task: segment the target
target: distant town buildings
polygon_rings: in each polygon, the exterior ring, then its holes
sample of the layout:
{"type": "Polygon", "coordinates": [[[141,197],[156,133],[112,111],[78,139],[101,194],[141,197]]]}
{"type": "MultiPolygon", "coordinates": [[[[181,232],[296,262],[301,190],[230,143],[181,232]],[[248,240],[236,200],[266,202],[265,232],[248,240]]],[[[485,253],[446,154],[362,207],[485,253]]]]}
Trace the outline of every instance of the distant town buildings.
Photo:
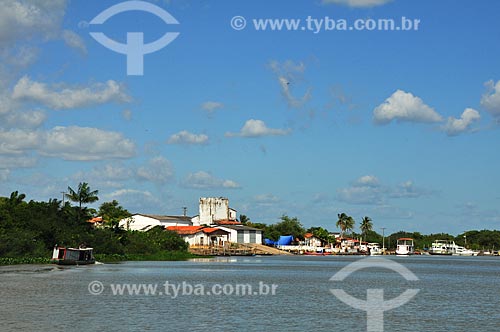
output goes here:
{"type": "Polygon", "coordinates": [[[138,231],[147,231],[157,226],[160,226],[177,233],[191,246],[223,246],[230,243],[249,244],[254,243],[261,244],[263,241],[262,230],[255,228],[246,226],[240,223],[237,218],[237,211],[229,207],[229,199],[222,197],[203,197],[199,199],[199,214],[193,217],[185,216],[167,216],[137,213],[128,218],[120,220],[119,226],[125,230],[138,231]]]}

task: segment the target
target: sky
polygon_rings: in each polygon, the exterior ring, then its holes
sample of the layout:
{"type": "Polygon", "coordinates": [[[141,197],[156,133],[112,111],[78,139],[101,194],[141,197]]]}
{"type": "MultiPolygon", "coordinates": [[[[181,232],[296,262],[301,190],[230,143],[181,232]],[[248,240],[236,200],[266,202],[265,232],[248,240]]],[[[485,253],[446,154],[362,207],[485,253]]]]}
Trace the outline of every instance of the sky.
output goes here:
{"type": "Polygon", "coordinates": [[[231,207],[255,222],[276,223],[283,214],[298,218],[305,227],[320,226],[336,232],[337,213],[351,214],[358,226],[365,215],[373,219],[374,230],[388,234],[402,230],[429,233],[447,232],[455,235],[471,229],[499,229],[500,220],[500,127],[500,25],[497,18],[500,2],[493,0],[392,0],[230,1],[158,0],[133,2],[86,0],[0,0],[0,197],[18,191],[35,200],[62,199],[62,193],[86,181],[92,190],[99,190],[99,201],[93,207],[114,199],[132,213],[181,215],[185,206],[189,215],[197,215],[199,197],[229,197],[231,207]],[[120,53],[93,37],[98,32],[126,48],[120,53]],[[169,34],[171,42],[145,55],[147,46],[169,34]],[[397,28],[386,30],[368,25],[392,18],[397,28]],[[135,57],[131,54],[134,33],[144,38],[135,57]],[[103,21],[93,20],[109,8],[118,8],[103,21]],[[142,73],[129,71],[126,63],[140,67],[142,73]]]}

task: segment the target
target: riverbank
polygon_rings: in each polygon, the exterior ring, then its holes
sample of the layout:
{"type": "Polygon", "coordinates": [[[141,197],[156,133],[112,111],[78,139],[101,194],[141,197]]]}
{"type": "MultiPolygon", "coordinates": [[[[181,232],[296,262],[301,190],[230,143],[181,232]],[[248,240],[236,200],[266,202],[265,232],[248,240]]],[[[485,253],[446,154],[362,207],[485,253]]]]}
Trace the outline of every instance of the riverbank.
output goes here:
{"type": "MultiPolygon", "coordinates": [[[[115,263],[127,261],[180,261],[203,257],[192,253],[181,251],[165,251],[153,254],[95,254],[96,261],[103,263],[115,263]]],[[[31,264],[51,264],[51,259],[47,257],[0,257],[0,266],[10,265],[31,264]]]]}

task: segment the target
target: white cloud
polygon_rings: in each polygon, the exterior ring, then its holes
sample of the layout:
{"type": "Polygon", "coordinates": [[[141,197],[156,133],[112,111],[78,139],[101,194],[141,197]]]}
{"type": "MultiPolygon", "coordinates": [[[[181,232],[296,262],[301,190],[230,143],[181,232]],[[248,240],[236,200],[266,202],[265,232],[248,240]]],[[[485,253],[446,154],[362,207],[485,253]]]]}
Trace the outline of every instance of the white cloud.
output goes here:
{"type": "Polygon", "coordinates": [[[222,109],[224,106],[224,104],[220,102],[211,101],[207,101],[201,104],[201,109],[209,113],[212,113],[219,109],[222,109]]]}
{"type": "Polygon", "coordinates": [[[28,1],[10,0],[8,1],[2,1],[0,15],[0,45],[4,45],[14,43],[19,40],[37,37],[44,39],[56,38],[64,16],[67,2],[64,0],[46,0],[28,1]]]}
{"type": "Polygon", "coordinates": [[[337,4],[346,5],[350,7],[372,7],[386,4],[387,3],[393,1],[391,0],[322,0],[323,5],[324,4],[337,4]]]}
{"type": "Polygon", "coordinates": [[[495,83],[493,80],[486,82],[485,85],[488,90],[482,97],[480,102],[482,107],[484,107],[487,111],[491,113],[491,115],[497,118],[500,118],[500,80],[495,83]]]}
{"type": "Polygon", "coordinates": [[[20,111],[16,112],[12,112],[6,115],[4,120],[0,126],[14,128],[37,128],[41,126],[45,121],[47,119],[47,115],[42,111],[34,110],[36,111],[26,111],[22,112],[20,111]]]}
{"type": "Polygon", "coordinates": [[[203,144],[207,144],[208,142],[209,137],[207,135],[203,134],[194,134],[189,132],[185,130],[181,131],[181,132],[174,134],[168,139],[167,143],[170,144],[183,144],[190,145],[203,144]]]}
{"type": "Polygon", "coordinates": [[[132,212],[140,212],[144,213],[144,211],[157,211],[161,207],[163,202],[157,196],[153,194],[149,191],[145,191],[133,189],[119,189],[108,194],[104,195],[107,201],[117,200],[123,206],[128,210],[132,212]]]}
{"type": "Polygon", "coordinates": [[[72,31],[68,30],[63,30],[62,35],[63,40],[69,47],[73,48],[78,51],[83,55],[87,55],[87,49],[85,44],[83,40],[79,35],[72,31]]]}
{"type": "MultiPolygon", "coordinates": [[[[0,169],[7,170],[23,168],[31,168],[35,166],[37,162],[35,158],[27,155],[2,155],[1,158],[0,169]]],[[[1,153],[1,148],[0,150],[0,155],[1,153]]]]}
{"type": "Polygon", "coordinates": [[[407,181],[401,184],[395,186],[385,185],[381,184],[375,176],[371,175],[367,175],[359,178],[352,183],[352,185],[346,188],[341,188],[337,190],[336,200],[351,204],[374,205],[380,205],[385,204],[387,200],[391,199],[408,198],[415,198],[432,194],[432,191],[417,187],[416,187],[412,181],[407,181]]]}
{"type": "Polygon", "coordinates": [[[60,158],[67,160],[89,161],[94,160],[123,159],[135,156],[135,144],[120,133],[116,132],[104,131],[96,128],[80,127],[75,126],[63,127],[58,126],[45,133],[44,141],[39,143],[38,151],[41,155],[60,158]]]}
{"type": "MultiPolygon", "coordinates": [[[[0,130],[0,155],[10,154],[14,155],[18,155],[22,154],[39,147],[43,139],[43,133],[39,131],[32,131],[17,129],[12,129],[10,130],[0,130]]],[[[2,157],[2,164],[3,162],[3,155],[2,157]]]]}
{"type": "Polygon", "coordinates": [[[433,123],[442,121],[442,118],[435,110],[424,103],[421,98],[417,97],[410,93],[401,90],[397,90],[379,106],[374,109],[373,114],[375,123],[380,124],[387,124],[393,120],[411,122],[433,123]]]}
{"type": "Polygon", "coordinates": [[[154,183],[163,184],[167,182],[172,178],[174,173],[173,168],[170,162],[165,157],[159,156],[148,161],[146,165],[138,168],[136,173],[138,178],[142,180],[146,180],[154,183]]]}
{"type": "Polygon", "coordinates": [[[50,86],[44,83],[33,81],[26,75],[18,81],[13,90],[12,98],[19,100],[24,100],[38,102],[54,109],[67,109],[84,107],[94,105],[102,104],[110,102],[128,102],[132,100],[126,93],[124,87],[115,81],[109,80],[105,83],[95,83],[88,87],[69,87],[65,84],[58,84],[50,86]]]}
{"type": "Polygon", "coordinates": [[[246,122],[242,128],[239,133],[235,133],[227,132],[224,136],[231,137],[235,136],[246,137],[252,137],[273,136],[282,136],[287,135],[291,133],[291,129],[278,129],[268,128],[265,123],[261,120],[251,119],[246,122]]]}
{"type": "Polygon", "coordinates": [[[203,171],[198,171],[200,172],[191,173],[183,180],[182,185],[189,188],[200,189],[237,189],[241,187],[236,181],[220,179],[215,177],[211,174],[207,172],[203,171]]]}
{"type": "Polygon", "coordinates": [[[479,112],[471,108],[466,108],[459,119],[453,118],[454,117],[449,117],[446,124],[441,127],[443,131],[444,131],[450,136],[454,136],[466,132],[470,131],[472,124],[480,120],[480,116],[479,112]]]}
{"type": "Polygon", "coordinates": [[[281,93],[290,107],[295,108],[300,108],[311,99],[311,88],[307,88],[301,97],[295,97],[292,92],[292,87],[294,88],[299,85],[303,81],[302,77],[306,68],[303,62],[297,63],[290,60],[281,63],[277,61],[271,61],[268,66],[276,75],[276,77],[281,89],[281,93]]]}
{"type": "Polygon", "coordinates": [[[361,177],[355,181],[355,185],[360,186],[377,187],[379,186],[379,182],[378,178],[372,175],[367,175],[361,177]]]}

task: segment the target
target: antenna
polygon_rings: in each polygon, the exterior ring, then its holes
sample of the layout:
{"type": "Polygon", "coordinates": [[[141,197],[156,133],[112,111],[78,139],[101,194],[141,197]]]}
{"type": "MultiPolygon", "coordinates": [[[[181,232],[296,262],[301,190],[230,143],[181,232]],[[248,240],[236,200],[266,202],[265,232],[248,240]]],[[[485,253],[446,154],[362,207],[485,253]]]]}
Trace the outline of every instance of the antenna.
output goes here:
{"type": "Polygon", "coordinates": [[[186,217],[187,215],[187,207],[183,207],[182,210],[183,208],[183,216],[186,217]]]}

